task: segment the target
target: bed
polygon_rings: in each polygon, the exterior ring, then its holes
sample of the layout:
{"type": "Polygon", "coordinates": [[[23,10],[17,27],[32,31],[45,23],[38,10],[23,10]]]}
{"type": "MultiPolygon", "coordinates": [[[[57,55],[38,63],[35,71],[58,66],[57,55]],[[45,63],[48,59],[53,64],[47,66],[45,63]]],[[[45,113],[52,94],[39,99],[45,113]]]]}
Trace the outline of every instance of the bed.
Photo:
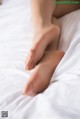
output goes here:
{"type": "Polygon", "coordinates": [[[59,19],[62,26],[62,34],[60,39],[59,48],[65,52],[64,56],[57,67],[51,79],[51,81],[49,87],[43,92],[34,97],[30,97],[26,95],[22,95],[25,85],[28,80],[31,73],[32,72],[26,71],[25,70],[25,60],[31,46],[31,44],[33,36],[33,30],[31,18],[30,0],[4,0],[2,5],[0,7],[0,119],[3,119],[2,115],[2,111],[6,113],[8,110],[8,115],[4,118],[9,119],[80,119],[80,10],[70,13],[59,19]]]}

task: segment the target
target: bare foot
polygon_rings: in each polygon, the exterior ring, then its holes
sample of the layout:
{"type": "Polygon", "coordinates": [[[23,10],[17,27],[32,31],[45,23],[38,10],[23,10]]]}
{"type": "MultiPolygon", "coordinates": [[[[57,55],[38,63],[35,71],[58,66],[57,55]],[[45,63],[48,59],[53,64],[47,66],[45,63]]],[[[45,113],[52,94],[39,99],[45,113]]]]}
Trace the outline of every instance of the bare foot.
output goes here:
{"type": "Polygon", "coordinates": [[[45,90],[48,86],[50,82],[51,77],[56,67],[64,55],[64,52],[62,51],[49,51],[51,52],[46,52],[44,55],[44,56],[37,66],[33,69],[33,72],[31,76],[30,77],[29,81],[26,86],[24,93],[25,94],[32,96],[33,96],[45,90]]]}
{"type": "Polygon", "coordinates": [[[37,31],[39,32],[35,34],[34,40],[32,44],[32,47],[29,53],[26,63],[26,69],[30,70],[34,68],[38,61],[40,61],[42,57],[44,54],[44,52],[47,46],[54,40],[60,39],[59,38],[60,32],[60,28],[56,25],[51,24],[47,26],[46,26],[39,31],[37,31]]]}

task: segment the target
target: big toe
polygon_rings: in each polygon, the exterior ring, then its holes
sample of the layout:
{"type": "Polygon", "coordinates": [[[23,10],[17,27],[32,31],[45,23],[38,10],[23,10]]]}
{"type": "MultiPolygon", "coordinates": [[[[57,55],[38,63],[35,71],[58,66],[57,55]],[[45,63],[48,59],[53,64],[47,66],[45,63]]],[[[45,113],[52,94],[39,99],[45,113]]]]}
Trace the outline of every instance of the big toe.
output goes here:
{"type": "Polygon", "coordinates": [[[25,65],[25,69],[30,70],[33,68],[34,68],[35,64],[34,63],[35,54],[35,50],[31,49],[28,55],[25,65]]]}
{"type": "MultiPolygon", "coordinates": [[[[32,85],[32,81],[29,81],[26,86],[23,93],[25,95],[31,96],[35,96],[36,94],[33,89],[32,85]]],[[[29,77],[32,78],[32,77],[33,76],[29,77]]]]}

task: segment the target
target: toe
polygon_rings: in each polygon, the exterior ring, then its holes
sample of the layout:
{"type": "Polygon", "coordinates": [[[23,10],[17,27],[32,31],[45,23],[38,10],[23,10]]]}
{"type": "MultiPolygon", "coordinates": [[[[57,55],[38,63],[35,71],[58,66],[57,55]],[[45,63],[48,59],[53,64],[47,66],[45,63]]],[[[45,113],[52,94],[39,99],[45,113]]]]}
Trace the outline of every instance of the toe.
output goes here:
{"type": "Polygon", "coordinates": [[[33,63],[35,55],[35,50],[31,49],[27,58],[26,65],[26,69],[31,70],[29,69],[33,69],[31,68],[34,62],[33,63]]]}
{"type": "Polygon", "coordinates": [[[31,70],[35,68],[36,64],[34,62],[34,60],[28,68],[28,70],[31,70]]]}
{"type": "Polygon", "coordinates": [[[37,94],[33,91],[32,87],[32,83],[28,83],[25,88],[25,89],[23,93],[23,95],[34,96],[37,94]]]}

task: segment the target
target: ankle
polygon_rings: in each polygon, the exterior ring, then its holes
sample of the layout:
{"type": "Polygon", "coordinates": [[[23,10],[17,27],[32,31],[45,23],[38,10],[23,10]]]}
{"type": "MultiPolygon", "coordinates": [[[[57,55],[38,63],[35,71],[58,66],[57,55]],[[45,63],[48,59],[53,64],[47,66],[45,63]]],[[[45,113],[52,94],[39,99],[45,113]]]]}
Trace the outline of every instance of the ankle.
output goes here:
{"type": "Polygon", "coordinates": [[[34,32],[34,34],[42,33],[52,28],[54,28],[56,33],[58,34],[56,35],[60,34],[60,27],[58,25],[50,23],[46,23],[48,24],[38,25],[39,26],[35,27],[34,32]]]}
{"type": "Polygon", "coordinates": [[[37,32],[38,32],[52,25],[53,24],[46,22],[48,23],[44,23],[38,24],[34,27],[34,31],[37,32]]]}

